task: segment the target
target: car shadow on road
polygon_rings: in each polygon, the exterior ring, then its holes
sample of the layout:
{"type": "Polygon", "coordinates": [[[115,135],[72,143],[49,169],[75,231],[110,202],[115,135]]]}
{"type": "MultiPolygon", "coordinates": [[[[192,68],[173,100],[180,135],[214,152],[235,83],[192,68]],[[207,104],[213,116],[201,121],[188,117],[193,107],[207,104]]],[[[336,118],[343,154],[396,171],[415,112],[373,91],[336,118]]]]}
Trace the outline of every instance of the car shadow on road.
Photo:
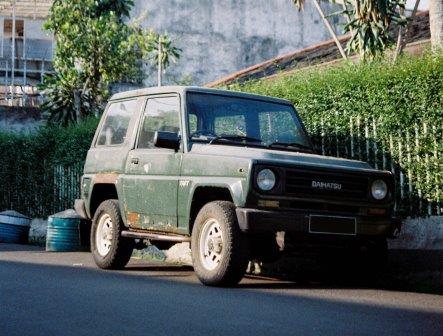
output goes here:
{"type": "Polygon", "coordinates": [[[405,251],[403,252],[390,252],[390,257],[388,262],[385,266],[378,269],[371,269],[361,264],[350,264],[346,262],[335,262],[330,259],[326,262],[313,259],[289,259],[270,264],[262,264],[260,274],[247,274],[246,277],[261,281],[249,283],[241,283],[240,287],[250,288],[287,289],[291,288],[340,289],[375,289],[436,294],[443,295],[443,274],[441,253],[435,254],[421,253],[405,251]]]}
{"type": "Polygon", "coordinates": [[[254,282],[249,282],[241,283],[237,286],[241,288],[260,289],[283,289],[281,290],[290,289],[386,289],[379,285],[379,284],[368,281],[361,281],[354,279],[342,280],[324,277],[326,278],[321,279],[317,277],[312,277],[306,276],[302,278],[291,278],[282,276],[278,277],[278,276],[270,278],[257,275],[249,275],[249,274],[244,277],[254,282]]]}

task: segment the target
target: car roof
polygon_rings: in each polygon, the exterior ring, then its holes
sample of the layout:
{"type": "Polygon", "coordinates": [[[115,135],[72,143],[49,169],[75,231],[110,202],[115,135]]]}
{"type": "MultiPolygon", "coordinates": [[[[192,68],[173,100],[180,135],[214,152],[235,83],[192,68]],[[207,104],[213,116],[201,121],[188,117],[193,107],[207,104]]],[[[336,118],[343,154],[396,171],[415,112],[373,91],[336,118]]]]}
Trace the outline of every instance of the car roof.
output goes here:
{"type": "Polygon", "coordinates": [[[193,86],[163,86],[159,87],[151,87],[117,93],[112,96],[110,100],[118,100],[142,96],[146,96],[150,95],[159,94],[176,93],[183,94],[186,92],[195,92],[211,94],[227,95],[229,96],[270,101],[282,104],[286,104],[293,105],[290,101],[283,99],[267,96],[254,94],[235,91],[216,89],[193,86]]]}

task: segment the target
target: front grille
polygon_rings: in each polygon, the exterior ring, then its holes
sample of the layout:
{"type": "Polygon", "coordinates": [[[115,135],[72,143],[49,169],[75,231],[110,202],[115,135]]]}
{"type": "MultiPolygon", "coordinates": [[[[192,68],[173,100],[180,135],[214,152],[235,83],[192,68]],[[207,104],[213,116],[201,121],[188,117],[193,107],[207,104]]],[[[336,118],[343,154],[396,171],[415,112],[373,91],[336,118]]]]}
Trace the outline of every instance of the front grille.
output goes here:
{"type": "Polygon", "coordinates": [[[284,193],[289,196],[296,196],[306,198],[316,198],[336,200],[367,200],[368,194],[368,178],[348,172],[336,172],[316,170],[286,169],[285,174],[285,178],[284,193]]]}
{"type": "Polygon", "coordinates": [[[323,202],[313,201],[295,201],[281,200],[279,204],[280,209],[289,210],[294,209],[311,212],[334,213],[345,213],[352,214],[356,215],[361,214],[362,209],[358,206],[349,205],[345,204],[339,204],[323,202]]]}

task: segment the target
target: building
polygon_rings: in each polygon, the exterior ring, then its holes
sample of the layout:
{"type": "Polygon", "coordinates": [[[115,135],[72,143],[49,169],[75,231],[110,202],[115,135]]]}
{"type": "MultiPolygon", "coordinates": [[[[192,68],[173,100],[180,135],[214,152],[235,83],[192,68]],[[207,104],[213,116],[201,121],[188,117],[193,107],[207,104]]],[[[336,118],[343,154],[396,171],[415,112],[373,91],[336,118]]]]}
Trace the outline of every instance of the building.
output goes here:
{"type": "Polygon", "coordinates": [[[43,24],[53,1],[47,0],[11,0],[9,1],[0,1],[0,34],[1,38],[0,45],[0,105],[25,106],[34,106],[39,104],[39,98],[36,85],[41,82],[45,74],[52,72],[52,63],[54,43],[52,34],[43,29],[43,24]]]}

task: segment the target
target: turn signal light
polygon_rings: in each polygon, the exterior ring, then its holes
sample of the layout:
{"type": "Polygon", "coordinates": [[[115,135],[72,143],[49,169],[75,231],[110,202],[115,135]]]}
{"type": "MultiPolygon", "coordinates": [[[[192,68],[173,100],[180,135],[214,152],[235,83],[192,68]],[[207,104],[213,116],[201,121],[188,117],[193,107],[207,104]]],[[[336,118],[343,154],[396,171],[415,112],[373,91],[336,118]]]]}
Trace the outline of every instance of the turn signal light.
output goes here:
{"type": "Polygon", "coordinates": [[[258,202],[258,206],[263,207],[278,208],[279,206],[279,201],[269,200],[259,200],[258,202]]]}
{"type": "Polygon", "coordinates": [[[387,213],[387,209],[381,208],[371,208],[369,209],[368,210],[368,215],[385,215],[387,213]]]}

